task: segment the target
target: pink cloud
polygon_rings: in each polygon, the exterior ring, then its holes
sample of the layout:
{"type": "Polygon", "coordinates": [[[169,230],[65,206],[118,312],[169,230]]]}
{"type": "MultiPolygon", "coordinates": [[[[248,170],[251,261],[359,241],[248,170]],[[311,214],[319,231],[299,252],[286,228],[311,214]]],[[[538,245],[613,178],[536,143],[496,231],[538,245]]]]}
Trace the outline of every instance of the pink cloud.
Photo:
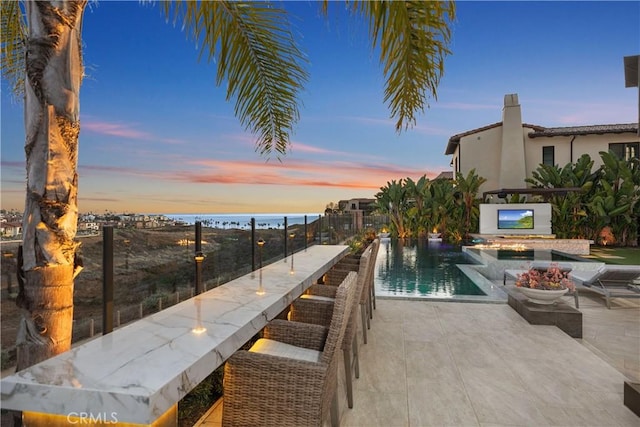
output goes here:
{"type": "Polygon", "coordinates": [[[299,142],[294,142],[293,146],[291,151],[298,151],[307,153],[324,154],[350,154],[343,152],[330,150],[310,145],[299,142]]]}
{"type": "Polygon", "coordinates": [[[430,178],[434,177],[440,172],[421,168],[409,168],[386,164],[344,161],[338,162],[301,160],[288,158],[285,162],[250,160],[176,159],[172,163],[180,165],[180,169],[169,167],[162,171],[144,170],[137,168],[88,165],[80,167],[85,171],[103,172],[109,174],[126,175],[153,179],[157,182],[168,182],[175,181],[190,184],[255,185],[274,185],[361,189],[371,189],[376,190],[385,185],[387,181],[409,177],[416,179],[424,175],[430,178]]]}
{"type": "Polygon", "coordinates": [[[200,172],[189,172],[173,174],[171,178],[189,182],[202,183],[273,185],[311,186],[377,189],[391,179],[400,179],[408,176],[419,177],[425,174],[429,176],[434,176],[438,173],[421,169],[411,169],[395,166],[349,162],[313,162],[302,160],[289,160],[285,163],[245,161],[200,160],[193,163],[204,167],[208,171],[200,172]]]}
{"type": "Polygon", "coordinates": [[[82,124],[82,129],[99,134],[119,137],[137,140],[162,142],[168,144],[184,144],[185,141],[173,138],[161,138],[147,132],[137,130],[128,125],[116,123],[93,121],[86,120],[82,124]]]}
{"type": "Polygon", "coordinates": [[[88,131],[105,135],[115,136],[129,138],[133,139],[148,140],[152,139],[152,135],[148,133],[135,130],[126,125],[118,124],[114,123],[98,122],[85,121],[82,125],[83,130],[88,130],[88,131]]]}

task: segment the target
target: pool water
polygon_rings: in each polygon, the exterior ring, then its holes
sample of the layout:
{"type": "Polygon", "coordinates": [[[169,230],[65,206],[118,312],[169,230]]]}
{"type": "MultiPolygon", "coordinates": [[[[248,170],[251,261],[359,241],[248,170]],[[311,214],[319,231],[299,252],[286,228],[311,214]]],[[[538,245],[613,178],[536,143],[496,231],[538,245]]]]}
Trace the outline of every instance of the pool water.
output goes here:
{"type": "Polygon", "coordinates": [[[430,242],[425,239],[421,240],[383,239],[377,256],[375,280],[376,292],[380,292],[384,295],[409,296],[418,296],[442,298],[451,297],[459,295],[487,295],[455,265],[460,264],[474,264],[473,259],[463,252],[461,247],[438,242],[430,242]]]}

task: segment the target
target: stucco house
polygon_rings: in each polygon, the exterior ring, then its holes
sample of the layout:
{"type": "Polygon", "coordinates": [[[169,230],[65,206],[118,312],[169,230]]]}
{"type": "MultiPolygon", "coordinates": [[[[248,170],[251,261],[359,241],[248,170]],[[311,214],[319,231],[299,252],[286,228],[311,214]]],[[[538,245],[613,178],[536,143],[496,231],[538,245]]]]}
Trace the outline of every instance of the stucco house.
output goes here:
{"type": "Polygon", "coordinates": [[[599,152],[611,150],[623,158],[640,158],[640,137],[638,133],[638,123],[597,125],[564,127],[547,127],[523,123],[521,109],[517,94],[507,94],[504,98],[502,121],[454,135],[449,140],[444,154],[452,156],[451,164],[454,173],[461,172],[464,176],[474,167],[478,175],[488,180],[480,189],[480,193],[505,189],[520,189],[528,187],[524,181],[541,164],[557,165],[561,167],[574,162],[584,154],[588,154],[594,161],[594,169],[602,164],[599,152]]]}
{"type": "Polygon", "coordinates": [[[344,200],[340,200],[338,203],[339,210],[345,213],[360,212],[366,215],[371,214],[375,209],[375,205],[376,199],[366,198],[353,198],[355,199],[344,200]]]}
{"type": "Polygon", "coordinates": [[[2,221],[0,224],[0,236],[8,238],[16,238],[22,234],[22,224],[17,222],[12,222],[2,221]]]}

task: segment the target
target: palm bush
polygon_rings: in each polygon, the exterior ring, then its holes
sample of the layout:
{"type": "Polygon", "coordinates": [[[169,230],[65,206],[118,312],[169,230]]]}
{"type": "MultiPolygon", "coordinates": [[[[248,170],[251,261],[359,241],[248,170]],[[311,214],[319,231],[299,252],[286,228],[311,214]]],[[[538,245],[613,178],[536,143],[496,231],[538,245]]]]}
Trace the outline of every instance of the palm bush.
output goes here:
{"type": "Polygon", "coordinates": [[[547,199],[552,205],[552,224],[554,234],[560,238],[582,238],[598,241],[598,237],[604,229],[610,229],[616,243],[621,246],[637,246],[638,232],[638,222],[640,218],[640,161],[636,159],[622,160],[611,152],[599,152],[603,163],[597,170],[592,171],[594,162],[586,153],[575,163],[570,163],[561,168],[557,166],[540,165],[526,181],[535,188],[579,188],[579,191],[558,192],[547,199]]]}

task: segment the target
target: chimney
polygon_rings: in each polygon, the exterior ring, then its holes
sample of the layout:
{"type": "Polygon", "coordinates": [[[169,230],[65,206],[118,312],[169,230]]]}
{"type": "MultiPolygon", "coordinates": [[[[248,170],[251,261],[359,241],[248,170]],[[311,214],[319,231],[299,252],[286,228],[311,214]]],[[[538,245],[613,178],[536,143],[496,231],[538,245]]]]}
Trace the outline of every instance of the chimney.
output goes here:
{"type": "Polygon", "coordinates": [[[498,183],[500,189],[509,188],[526,188],[524,180],[526,176],[524,141],[524,130],[522,124],[522,116],[517,94],[507,94],[504,98],[504,103],[502,125],[502,134],[500,160],[500,167],[498,183]]]}

